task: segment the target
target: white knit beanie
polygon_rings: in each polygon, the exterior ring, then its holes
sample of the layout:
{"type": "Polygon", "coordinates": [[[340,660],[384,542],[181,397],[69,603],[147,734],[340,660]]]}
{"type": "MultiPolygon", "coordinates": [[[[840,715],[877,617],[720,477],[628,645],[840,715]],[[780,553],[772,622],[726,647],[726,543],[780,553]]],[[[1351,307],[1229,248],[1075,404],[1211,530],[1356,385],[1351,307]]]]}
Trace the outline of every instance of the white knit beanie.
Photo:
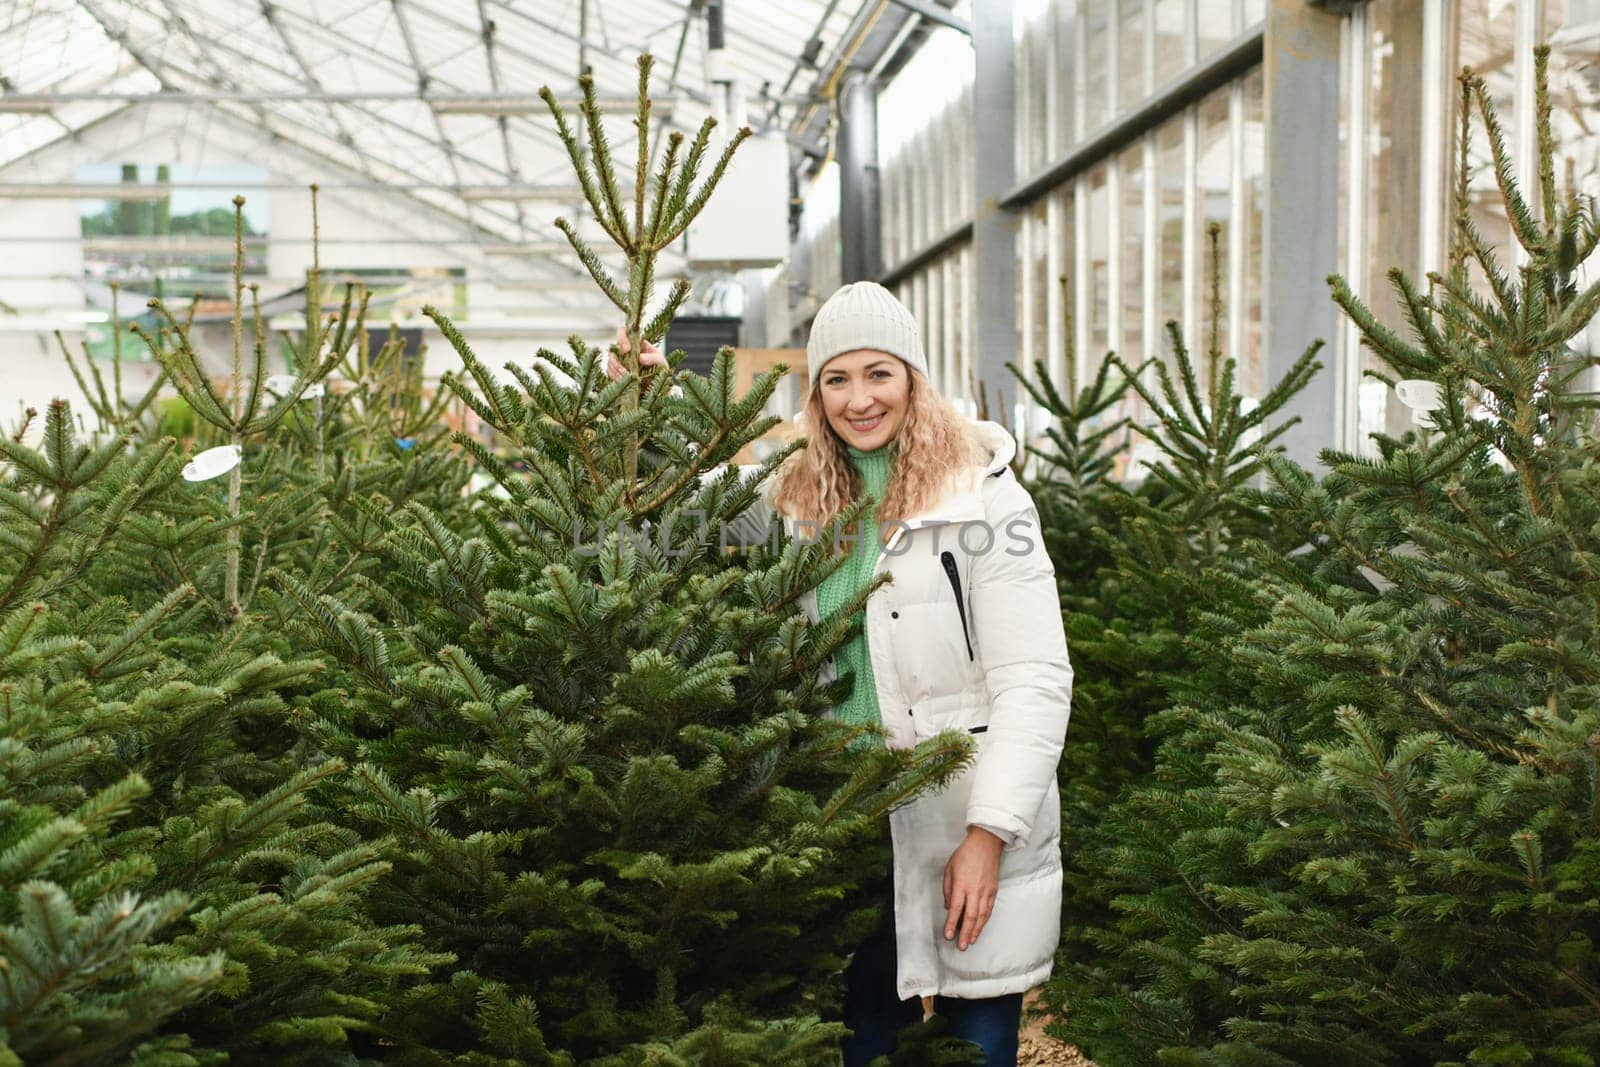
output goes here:
{"type": "Polygon", "coordinates": [[[916,322],[908,308],[887,289],[871,280],[842,285],[821,307],[813,320],[807,344],[807,357],[810,386],[815,387],[824,365],[835,356],[856,350],[869,349],[892,354],[926,376],[928,367],[916,322]]]}

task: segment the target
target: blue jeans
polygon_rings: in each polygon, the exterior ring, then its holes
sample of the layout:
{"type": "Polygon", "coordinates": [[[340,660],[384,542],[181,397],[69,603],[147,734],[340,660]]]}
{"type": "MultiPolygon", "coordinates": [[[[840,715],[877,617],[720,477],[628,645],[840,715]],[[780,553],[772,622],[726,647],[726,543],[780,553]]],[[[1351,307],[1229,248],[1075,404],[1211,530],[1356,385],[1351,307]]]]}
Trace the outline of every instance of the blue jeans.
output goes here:
{"type": "MultiPolygon", "coordinates": [[[[896,989],[897,965],[892,906],[878,932],[862,945],[846,972],[844,1022],[853,1032],[842,1044],[845,1067],[864,1067],[875,1057],[888,1054],[896,1048],[896,1031],[922,1019],[921,999],[899,1000],[896,989]]],[[[988,1067],[1016,1067],[1023,997],[1021,993],[983,999],[935,998],[934,1011],[948,1021],[947,1034],[973,1042],[983,1050],[988,1067]]]]}

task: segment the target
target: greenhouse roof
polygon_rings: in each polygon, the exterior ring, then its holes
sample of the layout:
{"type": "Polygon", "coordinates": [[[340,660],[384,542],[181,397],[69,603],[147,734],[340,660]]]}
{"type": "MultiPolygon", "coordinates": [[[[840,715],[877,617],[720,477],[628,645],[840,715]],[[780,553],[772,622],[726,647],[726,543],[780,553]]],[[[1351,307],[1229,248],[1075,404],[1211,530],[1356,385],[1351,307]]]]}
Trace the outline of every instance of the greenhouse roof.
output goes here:
{"type": "MultiPolygon", "coordinates": [[[[580,64],[588,65],[603,96],[628,97],[637,83],[636,56],[647,50],[657,58],[651,91],[665,104],[663,120],[693,130],[711,109],[705,0],[183,0],[22,0],[0,15],[0,162],[8,181],[27,182],[26,157],[63,138],[153,98],[196,109],[196,130],[211,108],[339,165],[353,184],[393,189],[473,226],[493,241],[549,236],[543,214],[531,218],[524,203],[571,189],[570,165],[537,90],[547,84],[564,100],[574,100],[580,64]]],[[[722,5],[729,76],[741,85],[752,125],[786,130],[803,144],[818,129],[816,101],[830,94],[832,72],[866,46],[885,53],[884,30],[914,23],[907,12],[883,2],[729,0],[722,5]]],[[[631,136],[631,109],[619,106],[613,139],[631,136]]]]}

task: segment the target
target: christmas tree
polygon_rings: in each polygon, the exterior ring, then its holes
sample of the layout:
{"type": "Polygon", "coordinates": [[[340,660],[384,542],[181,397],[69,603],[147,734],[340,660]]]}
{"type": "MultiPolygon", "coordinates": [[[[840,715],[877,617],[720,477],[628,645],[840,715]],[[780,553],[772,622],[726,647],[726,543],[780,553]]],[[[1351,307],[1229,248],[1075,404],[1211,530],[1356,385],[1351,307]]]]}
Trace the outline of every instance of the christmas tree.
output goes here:
{"type": "Polygon", "coordinates": [[[0,439],[8,479],[0,494],[6,544],[0,580],[0,743],[6,751],[0,853],[0,1060],[70,1064],[316,1061],[348,1049],[348,1035],[385,1013],[384,988],[447,960],[417,952],[409,930],[371,926],[358,898],[387,869],[375,845],[315,817],[306,802],[317,785],[343,770],[336,759],[306,765],[290,751],[272,752],[259,735],[284,713],[283,693],[310,682],[316,662],[278,657],[247,626],[219,635],[188,584],[145,599],[137,587],[112,591],[127,526],[181,495],[171,439],[131,453],[121,432],[95,446],[74,435],[70,408],[61,400],[49,407],[40,449],[0,439]]]}
{"type": "Polygon", "coordinates": [[[1600,1044],[1600,920],[1593,679],[1599,646],[1592,592],[1597,554],[1595,398],[1582,381],[1594,359],[1572,346],[1600,305],[1600,289],[1578,281],[1600,238],[1593,207],[1558,195],[1542,49],[1538,53],[1538,175],[1530,193],[1520,189],[1481,79],[1465,74],[1452,267],[1422,288],[1393,270],[1409,338],[1377,321],[1338,278],[1334,296],[1390,371],[1437,396],[1414,433],[1376,438],[1377,458],[1326,450],[1322,479],[1274,456],[1256,527],[1278,532],[1247,537],[1196,594],[1204,598],[1185,641],[1190,667],[1184,686],[1170,685],[1156,770],[1111,811],[1086,872],[1112,895],[1116,918],[1088,936],[1102,956],[1069,968],[1057,992],[1068,1013],[1064,1030],[1102,1064],[1593,1063],[1600,1044]],[[1496,178],[1526,261],[1509,274],[1469,219],[1467,148],[1473,109],[1485,124],[1496,178]]]}
{"type": "Polygon", "coordinates": [[[263,586],[263,576],[275,566],[304,574],[319,590],[360,580],[378,565],[368,507],[396,510],[413,501],[443,509],[465,490],[468,472],[463,454],[446,443],[439,415],[446,398],[426,391],[420,358],[407,358],[398,335],[376,343],[367,324],[367,291],[348,283],[332,312],[323,311],[327,297],[317,250],[317,189],[312,187],[313,263],[306,276],[304,322],[297,335],[270,336],[257,308],[257,286],[243,284],[243,197],[235,199],[236,251],[231,375],[215,383],[192,339],[193,306],[181,317],[159,301],[150,302],[162,326],[154,333],[134,325],[196,421],[195,447],[232,448],[240,459],[227,470],[227,490],[220,496],[194,492],[165,504],[148,522],[135,522],[121,542],[141,556],[120,580],[137,581],[143,572],[162,583],[188,582],[223,624],[240,618],[254,606],[278,628],[292,609],[263,586]],[[274,350],[285,371],[273,375],[274,350]]]}
{"type": "Polygon", "coordinates": [[[372,897],[384,921],[420,925],[432,946],[460,959],[450,983],[417,985],[387,1031],[402,1062],[523,1063],[805,1063],[829,1060],[843,1028],[822,1022],[848,953],[875,920],[872,892],[888,876],[885,812],[956,773],[970,756],[968,738],[941,736],[911,753],[856,743],[862,732],[826,716],[853,679],[824,680],[822,665],[849,635],[862,598],[811,626],[797,601],[842,562],[821,543],[791,541],[781,533],[748,552],[725,552],[722,530],[750,529],[750,505],[787,450],[748,471],[728,464],[775,421],[760,414],[784,370],[764,374],[744,398],[734,395],[732,351],[720,352],[709,378],[679,372],[676,352],[666,368],[638,372],[643,339],[659,340],[689,291],[682,281],[654,303],[655,259],[704,206],[745,132],[717,148],[712,123],[650,143],[649,56],[639,62],[638,150],[630,196],[623,196],[591,79],[582,78],[584,144],[545,90],[595,220],[627,258],[626,277],[614,279],[568,221],[557,223],[625,323],[627,375],[610,382],[603,353],[581,341],[499,379],[444,316],[429,310],[465,368],[447,384],[496,433],[497,449],[457,437],[501,491],[448,507],[366,508],[383,533],[384,582],[363,584],[364,606],[281,572],[275,582],[300,608],[294,624],[339,664],[303,716],[310,744],[353,765],[345,811],[366,836],[393,840],[396,872],[372,897]]]}
{"type": "MultiPolygon", "coordinates": [[[[378,561],[362,542],[369,529],[351,500],[381,485],[396,505],[460,498],[466,466],[443,448],[366,447],[393,432],[422,434],[433,418],[415,375],[397,370],[394,342],[373,353],[361,316],[349,306],[325,324],[313,271],[305,332],[285,360],[309,371],[282,382],[264,374],[268,339],[236,287],[235,339],[252,326],[254,350],[220,383],[205,375],[189,339],[193,318],[157,308],[165,325],[145,338],[196,419],[190,446],[217,445],[234,464],[232,493],[181,475],[175,441],[155,436],[152,391],[125,402],[115,361],[110,387],[92,361],[75,368],[101,429],[84,434],[64,400],[49,406],[39,447],[27,447],[28,426],[0,442],[0,741],[7,753],[0,838],[0,1060],[66,1064],[346,1062],[393,1006],[400,985],[452,960],[417,948],[414,929],[372,923],[360,899],[389,869],[382,842],[366,840],[316,803],[317,791],[346,772],[342,762],[306,748],[290,717],[298,692],[315,688],[321,664],[290,638],[260,574],[268,566],[293,570],[304,582],[352,593],[378,561]],[[338,362],[356,372],[310,414],[302,400],[338,362]]],[[[207,448],[187,467],[191,476],[205,468],[207,448]]]]}
{"type": "Polygon", "coordinates": [[[1047,988],[1044,1003],[1061,1015],[1078,966],[1098,967],[1104,953],[1098,929],[1113,922],[1112,893],[1101,872],[1082,858],[1116,840],[1122,829],[1106,823],[1107,810],[1123,789],[1149,779],[1160,734],[1151,724],[1174,692],[1199,683],[1187,642],[1222,568],[1247,536],[1272,536],[1261,516],[1254,485],[1276,440],[1294,422],[1273,420],[1286,402],[1318,369],[1315,346],[1303,354],[1280,385],[1248,409],[1235,387],[1235,364],[1221,349],[1220,230],[1210,230],[1210,330],[1198,361],[1174,323],[1168,323],[1173,368],[1154,356],[1134,366],[1113,352],[1102,362],[1094,378],[1070,398],[1055,389],[1041,363],[1032,382],[1018,377],[1053,419],[1045,447],[1032,449],[1041,461],[1035,491],[1058,576],[1075,662],[1083,665],[1060,769],[1065,880],[1061,972],[1047,988]],[[1127,486],[1111,478],[1111,448],[1124,427],[1148,439],[1162,458],[1127,486]],[[1132,390],[1152,416],[1145,422],[1109,417],[1132,390]]]}

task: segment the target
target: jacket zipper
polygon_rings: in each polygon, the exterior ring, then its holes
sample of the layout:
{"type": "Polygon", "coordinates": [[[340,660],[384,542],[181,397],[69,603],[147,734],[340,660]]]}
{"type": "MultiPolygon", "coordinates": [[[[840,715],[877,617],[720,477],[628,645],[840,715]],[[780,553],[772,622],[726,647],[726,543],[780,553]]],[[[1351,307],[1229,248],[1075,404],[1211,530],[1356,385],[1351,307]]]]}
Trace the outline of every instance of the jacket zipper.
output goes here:
{"type": "Polygon", "coordinates": [[[949,551],[943,551],[941,555],[941,561],[955,595],[956,603],[962,624],[963,634],[970,661],[975,658],[971,644],[965,612],[964,601],[957,567],[953,554],[949,551]]]}

